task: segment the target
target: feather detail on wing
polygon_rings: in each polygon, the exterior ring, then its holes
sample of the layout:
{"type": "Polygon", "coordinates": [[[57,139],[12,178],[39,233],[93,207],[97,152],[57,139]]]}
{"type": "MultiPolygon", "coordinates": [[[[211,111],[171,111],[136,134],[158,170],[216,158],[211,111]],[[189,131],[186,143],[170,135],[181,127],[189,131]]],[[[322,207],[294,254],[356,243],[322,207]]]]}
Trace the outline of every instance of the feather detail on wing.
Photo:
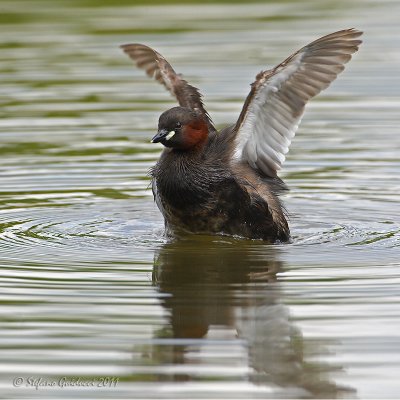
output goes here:
{"type": "Polygon", "coordinates": [[[176,98],[180,106],[189,108],[202,114],[206,120],[210,131],[216,130],[209,115],[205,109],[202,100],[202,96],[196,87],[192,86],[178,74],[161,54],[149,47],[141,44],[127,44],[120,46],[123,50],[135,63],[137,67],[144,69],[149,77],[153,77],[159,82],[166,87],[169,92],[176,98]]]}
{"type": "Polygon", "coordinates": [[[250,166],[268,176],[275,177],[285,160],[285,155],[288,151],[291,141],[295,134],[302,117],[306,103],[331,83],[344,68],[344,64],[350,60],[353,53],[357,51],[361,41],[357,39],[363,33],[354,29],[349,29],[330,34],[315,41],[302,48],[273,69],[260,72],[251,86],[251,90],[247,98],[235,127],[236,133],[234,158],[247,161],[250,166]]]}

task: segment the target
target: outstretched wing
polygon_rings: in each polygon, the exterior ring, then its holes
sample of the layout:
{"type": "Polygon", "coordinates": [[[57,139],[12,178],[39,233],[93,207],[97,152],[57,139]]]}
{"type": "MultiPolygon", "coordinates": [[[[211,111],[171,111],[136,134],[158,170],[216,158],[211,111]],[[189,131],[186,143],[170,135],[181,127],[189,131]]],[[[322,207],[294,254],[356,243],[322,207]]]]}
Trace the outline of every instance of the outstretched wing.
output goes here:
{"type": "Polygon", "coordinates": [[[323,37],[302,48],[273,69],[260,72],[251,86],[251,90],[246,100],[236,125],[235,148],[234,158],[247,161],[250,166],[273,178],[281,168],[292,139],[295,134],[303,114],[306,103],[323,89],[327,88],[330,84],[344,68],[344,64],[350,60],[353,53],[357,51],[361,41],[357,39],[363,33],[354,29],[349,29],[336,32],[323,37]]]}
{"type": "Polygon", "coordinates": [[[127,44],[120,46],[123,50],[135,63],[139,68],[144,69],[149,77],[153,77],[167,88],[170,93],[176,98],[180,106],[192,109],[203,114],[208,124],[209,130],[215,131],[215,128],[209,115],[205,109],[202,100],[202,96],[196,87],[192,86],[178,74],[174,70],[172,67],[161,54],[149,47],[141,44],[127,44]]]}

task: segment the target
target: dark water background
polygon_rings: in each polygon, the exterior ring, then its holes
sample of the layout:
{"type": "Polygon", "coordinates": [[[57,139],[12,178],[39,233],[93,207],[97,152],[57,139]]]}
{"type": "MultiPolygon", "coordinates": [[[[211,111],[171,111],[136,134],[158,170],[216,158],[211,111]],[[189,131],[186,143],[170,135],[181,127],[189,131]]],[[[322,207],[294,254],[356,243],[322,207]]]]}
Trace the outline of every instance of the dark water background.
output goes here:
{"type": "Polygon", "coordinates": [[[398,398],[400,363],[399,285],[400,281],[399,133],[400,111],[400,3],[396,1],[298,1],[222,4],[177,4],[136,2],[0,0],[0,265],[0,394],[5,398],[158,398],[398,398]],[[173,243],[163,238],[163,222],[150,193],[147,172],[160,154],[161,146],[149,144],[161,112],[176,104],[162,88],[135,69],[117,45],[136,41],[158,48],[189,81],[202,89],[209,112],[220,127],[235,121],[256,72],[276,64],[304,44],[331,31],[353,27],[365,30],[364,44],[337,82],[309,105],[281,175],[292,190],[283,198],[290,213],[293,244],[276,246],[225,237],[193,237],[173,243]],[[62,378],[68,382],[80,376],[81,381],[95,381],[94,386],[58,387],[62,378]],[[34,389],[39,380],[56,386],[34,389]],[[21,376],[20,387],[13,387],[13,380],[21,376]]]}

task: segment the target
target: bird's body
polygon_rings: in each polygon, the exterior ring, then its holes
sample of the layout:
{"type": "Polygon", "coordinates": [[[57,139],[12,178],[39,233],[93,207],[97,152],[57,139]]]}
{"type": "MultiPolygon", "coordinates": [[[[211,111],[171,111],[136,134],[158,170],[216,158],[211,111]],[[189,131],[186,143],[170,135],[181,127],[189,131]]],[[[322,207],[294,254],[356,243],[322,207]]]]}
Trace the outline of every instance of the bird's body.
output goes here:
{"type": "Polygon", "coordinates": [[[158,162],[151,170],[153,193],[158,206],[164,217],[167,232],[173,234],[181,232],[236,235],[249,238],[276,241],[287,241],[290,236],[289,229],[284,210],[277,195],[286,187],[277,175],[304,111],[304,107],[307,101],[329,85],[344,68],[343,64],[347,62],[358,48],[361,32],[351,29],[328,35],[304,47],[273,69],[258,74],[236,124],[218,132],[204,108],[199,92],[180,77],[160,54],[145,45],[123,45],[124,51],[151,76],[155,76],[177,99],[180,105],[161,114],[157,135],[151,141],[164,143],[165,148],[158,162]]]}
{"type": "Polygon", "coordinates": [[[205,233],[220,233],[251,238],[260,238],[272,241],[278,240],[285,241],[289,238],[289,230],[286,220],[283,215],[281,206],[276,194],[281,187],[281,181],[276,178],[263,178],[246,163],[236,163],[227,168],[230,164],[231,152],[229,140],[234,131],[231,127],[218,133],[213,132],[203,147],[193,152],[189,151],[178,151],[171,149],[164,150],[158,162],[151,172],[153,179],[153,190],[157,203],[165,218],[167,232],[172,233],[182,232],[205,233]]]}

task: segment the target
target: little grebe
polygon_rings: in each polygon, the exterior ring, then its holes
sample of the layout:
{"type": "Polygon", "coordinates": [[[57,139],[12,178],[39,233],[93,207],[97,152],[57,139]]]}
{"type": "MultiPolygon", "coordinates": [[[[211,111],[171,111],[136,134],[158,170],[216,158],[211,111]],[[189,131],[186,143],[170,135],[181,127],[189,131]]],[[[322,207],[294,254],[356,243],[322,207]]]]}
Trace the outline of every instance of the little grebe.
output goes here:
{"type": "Polygon", "coordinates": [[[178,75],[163,56],[154,50],[142,44],[129,44],[120,46],[137,65],[165,86],[177,99],[179,106],[166,111],[160,116],[157,134],[152,138],[153,143],[162,143],[165,147],[159,160],[151,171],[153,192],[156,202],[164,217],[166,230],[170,233],[187,232],[192,233],[225,234],[272,241],[288,241],[290,233],[284,210],[277,195],[286,187],[277,176],[302,117],[306,103],[333,81],[358,49],[362,32],[354,29],[348,29],[329,34],[307,45],[270,70],[262,71],[258,74],[236,123],[218,132],[203,105],[201,93],[178,75]]]}

